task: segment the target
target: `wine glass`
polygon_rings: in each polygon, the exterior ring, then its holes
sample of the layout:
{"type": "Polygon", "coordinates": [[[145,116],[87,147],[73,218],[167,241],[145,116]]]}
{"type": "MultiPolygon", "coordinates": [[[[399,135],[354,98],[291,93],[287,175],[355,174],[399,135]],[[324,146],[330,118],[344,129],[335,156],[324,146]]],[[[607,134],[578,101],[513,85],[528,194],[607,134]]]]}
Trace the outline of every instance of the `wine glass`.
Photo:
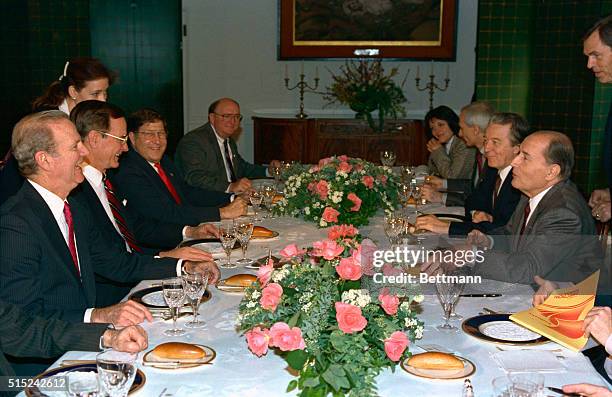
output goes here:
{"type": "Polygon", "coordinates": [[[112,350],[108,350],[100,353],[96,356],[96,363],[99,380],[104,391],[111,397],[123,397],[127,396],[130,388],[135,378],[136,373],[135,360],[137,355],[132,353],[120,352],[112,350]]]}
{"type": "Polygon", "coordinates": [[[274,166],[272,167],[271,168],[271,173],[274,178],[275,182],[276,189],[278,190],[280,187],[281,182],[282,170],[281,166],[274,166]]]}
{"type": "Polygon", "coordinates": [[[397,239],[399,235],[402,231],[404,226],[404,223],[402,219],[392,214],[385,217],[384,230],[389,240],[390,245],[392,247],[398,243],[397,239]]]}
{"type": "Polygon", "coordinates": [[[185,327],[195,329],[205,327],[205,322],[198,320],[198,311],[201,299],[206,289],[208,283],[209,275],[208,273],[187,273],[182,276],[183,288],[193,311],[193,320],[185,324],[185,327]]]}
{"type": "Polygon", "coordinates": [[[99,392],[99,387],[98,376],[96,372],[87,372],[76,370],[68,373],[67,375],[68,393],[70,397],[96,397],[99,392]]]}
{"type": "Polygon", "coordinates": [[[401,169],[401,178],[403,182],[409,184],[415,176],[414,169],[412,166],[403,166],[401,169]]]}
{"type": "Polygon", "coordinates": [[[239,242],[241,246],[242,252],[242,258],[237,261],[237,264],[244,265],[248,265],[252,264],[255,260],[246,257],[246,253],[248,246],[248,244],[252,234],[254,226],[252,218],[247,217],[243,217],[235,220],[235,225],[236,235],[239,242]]]}
{"type": "Polygon", "coordinates": [[[236,242],[237,236],[233,223],[226,222],[222,222],[219,230],[219,234],[222,246],[227,256],[227,263],[219,265],[223,268],[235,268],[237,265],[231,262],[231,252],[236,242]]]}
{"type": "Polygon", "coordinates": [[[412,190],[409,184],[403,183],[398,184],[398,189],[400,200],[402,207],[407,207],[409,198],[410,198],[412,191],[412,190]]]}
{"type": "Polygon", "coordinates": [[[164,298],[171,311],[173,321],[173,325],[172,329],[164,331],[164,335],[171,336],[179,336],[184,335],[186,331],[176,327],[176,323],[179,313],[179,309],[183,304],[185,297],[185,291],[183,287],[183,283],[181,278],[176,277],[162,280],[162,289],[164,298]]]}
{"type": "Polygon", "coordinates": [[[453,310],[453,308],[459,297],[459,296],[465,285],[464,279],[458,274],[451,273],[447,274],[442,274],[437,276],[435,287],[444,312],[445,323],[436,327],[438,329],[444,331],[458,331],[457,327],[449,324],[450,314],[453,310]]]}
{"type": "Polygon", "coordinates": [[[507,376],[502,376],[493,379],[492,384],[495,397],[538,397],[540,394],[539,389],[537,384],[529,381],[516,381],[507,376]]]}
{"type": "Polygon", "coordinates": [[[396,158],[396,153],[390,150],[384,150],[386,151],[381,151],[380,154],[381,162],[383,166],[392,167],[395,162],[396,158]]]}
{"type": "Polygon", "coordinates": [[[249,199],[254,211],[254,216],[253,220],[256,221],[261,221],[261,218],[258,217],[258,213],[259,207],[262,203],[263,198],[261,194],[256,190],[254,190],[250,192],[249,199]]]}
{"type": "Polygon", "coordinates": [[[269,214],[268,214],[267,218],[271,219],[275,219],[274,218],[272,211],[272,205],[273,199],[276,194],[276,191],[273,186],[266,184],[261,187],[261,193],[263,197],[263,201],[265,206],[268,211],[269,214]]]}

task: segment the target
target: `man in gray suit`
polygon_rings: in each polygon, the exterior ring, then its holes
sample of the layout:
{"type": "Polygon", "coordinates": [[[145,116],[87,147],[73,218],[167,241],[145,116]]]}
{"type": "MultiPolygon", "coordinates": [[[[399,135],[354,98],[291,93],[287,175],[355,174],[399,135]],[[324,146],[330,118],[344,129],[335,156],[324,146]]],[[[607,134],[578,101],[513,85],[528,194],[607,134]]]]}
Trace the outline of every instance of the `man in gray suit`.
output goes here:
{"type": "MultiPolygon", "coordinates": [[[[270,175],[268,171],[264,166],[249,163],[242,158],[238,152],[236,143],[233,138],[239,130],[241,118],[239,103],[229,98],[222,98],[210,104],[208,118],[209,122],[186,134],[180,141],[177,147],[175,158],[177,168],[189,185],[201,188],[236,193],[241,193],[247,191],[252,187],[249,178],[262,178],[270,175]]],[[[272,160],[270,167],[281,165],[277,160],[272,160]]]]}
{"type": "MultiPolygon", "coordinates": [[[[536,274],[548,279],[563,281],[581,280],[601,268],[603,262],[600,248],[595,235],[595,229],[589,208],[574,184],[569,180],[574,162],[574,151],[571,141],[566,135],[552,131],[538,131],[527,137],[521,145],[520,152],[512,162],[513,186],[525,195],[519,202],[510,220],[504,227],[494,230],[487,236],[476,230],[470,233],[473,242],[486,248],[493,248],[484,255],[484,261],[474,265],[474,273],[486,278],[515,283],[530,284],[536,274]]],[[[428,273],[435,273],[440,267],[440,263],[427,263],[422,269],[428,273]]]]}

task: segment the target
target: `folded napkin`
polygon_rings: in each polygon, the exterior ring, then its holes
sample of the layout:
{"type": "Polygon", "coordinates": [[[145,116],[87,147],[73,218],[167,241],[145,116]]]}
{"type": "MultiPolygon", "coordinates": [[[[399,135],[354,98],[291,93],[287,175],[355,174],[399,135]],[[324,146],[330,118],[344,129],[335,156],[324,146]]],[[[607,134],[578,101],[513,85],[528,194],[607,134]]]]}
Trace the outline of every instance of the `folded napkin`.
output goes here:
{"type": "Polygon", "coordinates": [[[553,352],[542,350],[510,350],[506,351],[500,351],[492,354],[493,359],[497,362],[502,369],[507,372],[565,372],[567,369],[559,360],[553,352]]]}

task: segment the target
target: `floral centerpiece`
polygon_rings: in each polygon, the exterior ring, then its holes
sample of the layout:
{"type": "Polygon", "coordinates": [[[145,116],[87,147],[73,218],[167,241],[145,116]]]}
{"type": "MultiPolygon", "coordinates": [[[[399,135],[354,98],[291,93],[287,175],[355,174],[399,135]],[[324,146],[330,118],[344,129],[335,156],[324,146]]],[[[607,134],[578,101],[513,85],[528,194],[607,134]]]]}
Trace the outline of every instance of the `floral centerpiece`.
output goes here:
{"type": "Polygon", "coordinates": [[[344,155],[320,160],[318,164],[308,168],[301,168],[287,178],[284,198],[275,205],[275,212],[286,215],[297,216],[303,215],[304,219],[316,222],[321,227],[325,227],[335,224],[352,224],[357,226],[367,224],[369,219],[380,208],[391,211],[398,206],[398,199],[397,178],[389,167],[378,166],[358,158],[351,158],[344,155]]]}
{"type": "Polygon", "coordinates": [[[331,227],[326,240],[315,242],[309,249],[301,250],[294,244],[288,246],[279,253],[287,263],[281,268],[274,270],[272,260],[258,270],[258,281],[248,288],[239,308],[239,330],[244,331],[249,349],[260,358],[271,349],[277,350],[294,370],[299,371],[299,377],[288,384],[287,392],[298,388],[301,396],[318,396],[335,395],[369,396],[376,394],[375,377],[386,368],[394,370],[397,363],[410,355],[409,344],[422,336],[423,327],[411,307],[411,302],[420,302],[424,296],[397,296],[384,289],[376,295],[363,288],[361,279],[374,271],[369,253],[375,247],[371,241],[363,240],[353,226],[342,225],[331,227]]]}
{"type": "Polygon", "coordinates": [[[382,132],[384,128],[384,120],[386,116],[395,118],[399,115],[405,115],[405,111],[402,105],[406,100],[402,90],[405,80],[399,87],[392,79],[398,72],[398,68],[392,68],[389,74],[385,75],[381,60],[371,61],[362,60],[358,62],[348,62],[340,68],[341,75],[332,75],[333,82],[324,94],[324,98],[331,104],[336,102],[347,105],[356,112],[356,117],[366,119],[370,127],[375,131],[382,132]],[[378,109],[378,121],[376,124],[371,113],[378,109]]]}

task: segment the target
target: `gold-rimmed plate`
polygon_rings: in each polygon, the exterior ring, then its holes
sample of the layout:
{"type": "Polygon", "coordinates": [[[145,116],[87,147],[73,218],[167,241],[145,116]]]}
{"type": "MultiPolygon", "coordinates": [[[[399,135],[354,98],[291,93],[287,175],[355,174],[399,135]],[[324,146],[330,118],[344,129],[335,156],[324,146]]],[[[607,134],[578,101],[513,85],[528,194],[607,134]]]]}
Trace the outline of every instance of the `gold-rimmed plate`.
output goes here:
{"type": "Polygon", "coordinates": [[[516,327],[525,328],[509,320],[511,314],[505,313],[497,314],[486,314],[473,317],[466,319],[462,324],[462,330],[469,335],[475,338],[491,343],[520,346],[537,345],[551,342],[548,338],[532,332],[526,329],[524,330],[530,332],[513,333],[511,328],[516,327]],[[520,338],[513,336],[518,334],[520,338]]]}
{"type": "Polygon", "coordinates": [[[407,364],[408,359],[403,360],[400,364],[403,370],[404,370],[412,375],[428,379],[447,380],[453,380],[462,379],[470,376],[475,373],[476,367],[474,363],[463,357],[455,355],[455,357],[462,361],[465,366],[461,369],[450,369],[446,370],[428,369],[416,368],[407,364]]]}
{"type": "MultiPolygon", "coordinates": [[[[94,360],[78,364],[63,366],[45,371],[45,372],[35,377],[32,382],[33,385],[37,384],[37,380],[49,378],[55,376],[64,376],[69,372],[79,371],[82,372],[93,372],[97,373],[97,367],[96,363],[94,360]]],[[[133,382],[128,394],[130,395],[142,388],[146,382],[146,375],[138,368],[133,382]]],[[[35,386],[30,387],[26,387],[24,391],[27,397],[33,397],[46,396],[44,391],[35,386]]]]}
{"type": "Polygon", "coordinates": [[[153,349],[146,353],[143,357],[143,365],[160,369],[174,370],[179,369],[192,368],[212,364],[212,363],[216,357],[216,351],[211,347],[199,344],[195,344],[193,345],[202,348],[206,355],[202,358],[196,360],[182,359],[162,359],[156,356],[153,349]]]}
{"type": "Polygon", "coordinates": [[[252,236],[250,240],[251,241],[257,242],[258,241],[265,241],[277,238],[280,234],[276,231],[272,231],[272,235],[270,236],[260,237],[252,236]]]}
{"type": "MultiPolygon", "coordinates": [[[[163,296],[163,290],[162,286],[155,286],[133,292],[128,298],[137,302],[150,309],[161,309],[168,308],[163,296]]],[[[203,295],[201,299],[201,303],[205,302],[211,299],[212,295],[208,288],[203,295]]],[[[187,302],[183,305],[187,306],[189,304],[187,302]]]]}
{"type": "Polygon", "coordinates": [[[244,293],[247,287],[230,285],[227,284],[225,279],[221,280],[217,283],[216,288],[220,290],[220,291],[234,293],[244,293]]]}

